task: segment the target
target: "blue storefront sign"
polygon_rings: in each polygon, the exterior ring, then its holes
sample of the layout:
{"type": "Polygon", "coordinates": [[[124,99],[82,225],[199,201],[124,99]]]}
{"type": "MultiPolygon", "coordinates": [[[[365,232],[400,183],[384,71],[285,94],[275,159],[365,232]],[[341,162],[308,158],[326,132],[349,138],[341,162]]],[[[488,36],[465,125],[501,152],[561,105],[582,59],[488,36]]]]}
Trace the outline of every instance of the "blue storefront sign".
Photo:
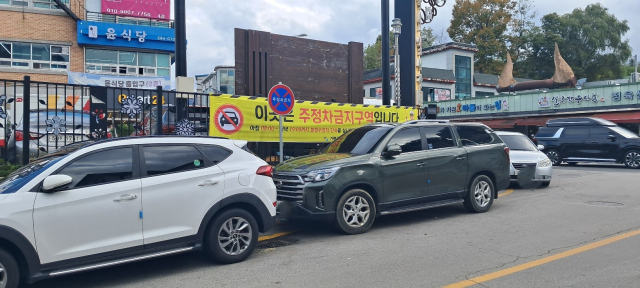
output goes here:
{"type": "Polygon", "coordinates": [[[79,45],[89,45],[119,47],[123,47],[139,49],[148,49],[175,52],[175,29],[144,26],[110,23],[83,21],[77,21],[77,41],[79,45]]]}

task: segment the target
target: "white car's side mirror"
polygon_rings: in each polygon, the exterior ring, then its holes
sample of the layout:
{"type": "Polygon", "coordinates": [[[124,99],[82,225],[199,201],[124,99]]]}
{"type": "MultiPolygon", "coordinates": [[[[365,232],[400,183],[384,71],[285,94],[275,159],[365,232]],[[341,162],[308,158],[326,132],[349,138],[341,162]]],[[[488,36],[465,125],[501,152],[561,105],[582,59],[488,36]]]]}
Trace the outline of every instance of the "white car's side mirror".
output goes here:
{"type": "Polygon", "coordinates": [[[543,151],[545,147],[544,145],[537,145],[538,150],[543,151]]]}
{"type": "Polygon", "coordinates": [[[45,179],[43,183],[43,190],[46,192],[52,192],[56,189],[62,188],[72,183],[74,181],[73,180],[70,176],[66,175],[51,175],[46,178],[45,179]]]}

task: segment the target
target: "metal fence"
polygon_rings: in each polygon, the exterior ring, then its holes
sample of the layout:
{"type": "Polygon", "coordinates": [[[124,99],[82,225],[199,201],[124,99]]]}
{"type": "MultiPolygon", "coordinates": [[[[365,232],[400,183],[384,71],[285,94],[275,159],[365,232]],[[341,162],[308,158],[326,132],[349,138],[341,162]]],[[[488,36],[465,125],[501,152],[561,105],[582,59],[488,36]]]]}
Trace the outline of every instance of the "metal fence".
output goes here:
{"type": "Polygon", "coordinates": [[[115,87],[105,87],[39,82],[31,81],[28,76],[22,81],[0,80],[0,142],[2,162],[20,165],[71,143],[106,138],[172,134],[177,135],[208,135],[209,121],[208,94],[184,93],[172,91],[163,91],[160,86],[154,90],[127,88],[149,86],[148,83],[115,83],[115,87]]]}
{"type": "MultiPolygon", "coordinates": [[[[25,77],[23,81],[0,80],[0,169],[5,165],[21,165],[67,145],[77,142],[119,137],[132,137],[150,135],[190,135],[209,136],[210,117],[209,94],[193,93],[184,93],[163,90],[159,87],[153,90],[135,88],[154,86],[140,81],[110,81],[111,87],[91,86],[30,81],[30,77],[25,77]]],[[[284,143],[284,159],[319,153],[328,143],[284,143]]],[[[273,165],[278,164],[280,159],[278,143],[252,142],[248,146],[257,156],[273,165]]]]}
{"type": "Polygon", "coordinates": [[[174,28],[174,20],[156,19],[140,18],[130,17],[126,17],[120,16],[87,11],[85,17],[85,21],[101,22],[110,23],[127,24],[141,26],[145,26],[167,28],[174,28]]]}

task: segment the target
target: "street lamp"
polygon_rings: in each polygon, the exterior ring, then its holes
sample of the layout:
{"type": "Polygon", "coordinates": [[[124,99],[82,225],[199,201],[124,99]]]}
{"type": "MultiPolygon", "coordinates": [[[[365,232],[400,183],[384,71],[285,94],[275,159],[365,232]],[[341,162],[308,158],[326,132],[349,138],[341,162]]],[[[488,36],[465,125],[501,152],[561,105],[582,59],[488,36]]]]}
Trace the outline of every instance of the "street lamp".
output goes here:
{"type": "Polygon", "coordinates": [[[391,25],[394,36],[394,59],[395,77],[394,81],[395,89],[394,97],[396,104],[396,106],[400,107],[400,71],[399,46],[399,37],[401,33],[401,25],[402,27],[401,19],[398,18],[394,18],[391,25]]]}

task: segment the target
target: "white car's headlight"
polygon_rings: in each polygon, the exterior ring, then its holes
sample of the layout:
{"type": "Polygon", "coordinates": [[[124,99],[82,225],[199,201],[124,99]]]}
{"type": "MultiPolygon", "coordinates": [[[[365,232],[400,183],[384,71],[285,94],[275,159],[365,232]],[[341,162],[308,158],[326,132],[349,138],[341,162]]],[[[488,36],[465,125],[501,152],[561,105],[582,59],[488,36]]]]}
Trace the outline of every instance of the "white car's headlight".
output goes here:
{"type": "Polygon", "coordinates": [[[339,167],[335,167],[331,168],[323,169],[311,171],[306,175],[305,180],[307,182],[319,182],[324,181],[329,179],[336,174],[336,172],[341,168],[339,167]]]}
{"type": "Polygon", "coordinates": [[[543,167],[541,168],[548,167],[552,166],[552,162],[547,158],[544,159],[539,161],[538,163],[538,167],[543,167]]]}

